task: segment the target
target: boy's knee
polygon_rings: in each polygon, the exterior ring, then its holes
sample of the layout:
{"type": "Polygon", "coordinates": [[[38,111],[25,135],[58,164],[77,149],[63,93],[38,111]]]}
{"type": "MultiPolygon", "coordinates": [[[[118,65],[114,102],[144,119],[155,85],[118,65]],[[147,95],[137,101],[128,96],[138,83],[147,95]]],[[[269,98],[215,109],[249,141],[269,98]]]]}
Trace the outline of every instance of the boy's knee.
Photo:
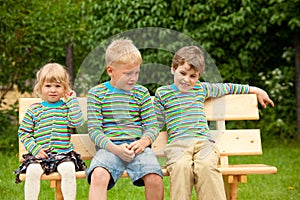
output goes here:
{"type": "Polygon", "coordinates": [[[174,163],[171,166],[170,164],[170,168],[171,168],[177,171],[191,171],[192,169],[192,167],[190,163],[185,160],[180,160],[180,159],[174,163]]]}
{"type": "Polygon", "coordinates": [[[162,178],[157,174],[152,173],[150,174],[149,174],[145,176],[142,178],[145,184],[145,185],[149,185],[160,186],[162,183],[162,178]]]}
{"type": "Polygon", "coordinates": [[[110,179],[110,173],[105,169],[101,167],[96,167],[93,171],[91,175],[91,184],[97,184],[97,185],[105,183],[107,185],[109,183],[110,179]]]}

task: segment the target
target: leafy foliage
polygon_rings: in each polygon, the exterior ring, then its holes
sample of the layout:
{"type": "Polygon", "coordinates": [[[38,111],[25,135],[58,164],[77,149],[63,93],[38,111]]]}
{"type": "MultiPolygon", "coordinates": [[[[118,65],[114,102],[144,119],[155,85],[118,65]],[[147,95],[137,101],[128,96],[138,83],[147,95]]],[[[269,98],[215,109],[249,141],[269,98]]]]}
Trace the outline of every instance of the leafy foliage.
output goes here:
{"type": "MultiPolygon", "coordinates": [[[[221,75],[223,82],[230,82],[243,83],[258,86],[268,91],[276,104],[276,109],[267,109],[260,111],[263,117],[262,132],[282,137],[292,138],[296,136],[294,123],[295,117],[295,87],[293,79],[294,65],[294,33],[300,29],[300,0],[283,1],[279,0],[257,1],[245,0],[239,1],[217,0],[200,1],[186,0],[174,0],[170,1],[156,0],[139,1],[135,0],[96,1],[89,0],[85,1],[71,0],[51,1],[47,0],[17,1],[8,0],[1,2],[0,41],[2,52],[0,56],[0,81],[1,91],[0,95],[1,99],[15,83],[21,92],[32,90],[35,71],[46,62],[65,63],[65,47],[71,43],[74,47],[74,54],[75,74],[83,64],[90,66],[94,73],[85,77],[79,77],[82,81],[93,80],[91,83],[108,80],[108,76],[104,73],[99,77],[95,77],[104,66],[103,62],[85,61],[86,57],[101,44],[105,44],[108,39],[119,36],[129,31],[148,27],[158,27],[175,31],[191,38],[207,52],[216,64],[221,75]]],[[[162,48],[152,49],[141,49],[145,65],[170,66],[172,55],[165,49],[178,49],[185,41],[180,38],[175,38],[167,48],[163,43],[162,48]]],[[[153,79],[158,77],[162,83],[169,78],[162,70],[156,70],[151,75],[153,79]]],[[[158,34],[154,34],[149,37],[145,35],[142,42],[150,46],[158,37],[165,38],[158,34]]],[[[160,84],[153,82],[146,84],[152,95],[160,84]]],[[[103,58],[104,52],[98,52],[93,59],[103,58]]]]}

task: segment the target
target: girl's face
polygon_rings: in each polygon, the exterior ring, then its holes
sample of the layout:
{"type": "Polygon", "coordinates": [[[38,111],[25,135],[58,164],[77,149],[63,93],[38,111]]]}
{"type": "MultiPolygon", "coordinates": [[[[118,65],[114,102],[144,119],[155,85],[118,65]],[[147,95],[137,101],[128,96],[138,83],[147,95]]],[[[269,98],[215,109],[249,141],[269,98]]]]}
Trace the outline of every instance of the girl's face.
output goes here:
{"type": "Polygon", "coordinates": [[[177,69],[171,68],[171,71],[174,76],[174,85],[182,92],[186,92],[193,88],[199,78],[199,72],[192,68],[185,62],[184,64],[177,67],[177,69]]]}
{"type": "Polygon", "coordinates": [[[59,101],[62,97],[64,97],[66,92],[64,87],[63,84],[55,82],[49,83],[51,82],[44,82],[43,86],[42,84],[41,92],[42,98],[46,101],[50,103],[54,103],[59,101]]]}
{"type": "Polygon", "coordinates": [[[107,67],[107,71],[111,79],[110,82],[113,87],[124,90],[129,91],[132,89],[138,80],[140,69],[140,65],[127,64],[123,64],[116,67],[109,66],[107,67]]]}

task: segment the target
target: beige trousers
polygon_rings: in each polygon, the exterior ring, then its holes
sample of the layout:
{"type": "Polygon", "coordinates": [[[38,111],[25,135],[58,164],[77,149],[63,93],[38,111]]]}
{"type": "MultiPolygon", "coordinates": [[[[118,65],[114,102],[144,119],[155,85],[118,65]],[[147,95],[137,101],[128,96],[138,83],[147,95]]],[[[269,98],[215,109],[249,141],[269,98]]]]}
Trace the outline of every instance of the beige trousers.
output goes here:
{"type": "Polygon", "coordinates": [[[178,141],[168,144],[166,148],[165,153],[168,159],[167,164],[167,169],[170,174],[170,192],[171,200],[190,200],[191,198],[193,186],[195,188],[198,200],[226,200],[223,180],[222,175],[217,168],[217,166],[220,154],[214,143],[207,140],[187,140],[183,141],[178,141]]]}

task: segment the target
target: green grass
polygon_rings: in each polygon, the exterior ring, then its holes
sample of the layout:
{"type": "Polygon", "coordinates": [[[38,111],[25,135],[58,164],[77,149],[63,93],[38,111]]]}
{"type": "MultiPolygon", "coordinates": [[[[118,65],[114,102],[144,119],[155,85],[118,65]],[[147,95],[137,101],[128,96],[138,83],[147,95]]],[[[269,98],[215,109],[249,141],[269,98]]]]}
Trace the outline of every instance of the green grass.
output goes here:
{"type": "MultiPolygon", "coordinates": [[[[263,156],[236,157],[231,159],[232,162],[237,163],[263,163],[276,166],[279,172],[275,175],[252,175],[248,176],[248,183],[239,183],[239,200],[262,200],[293,200],[300,199],[300,145],[296,144],[291,144],[287,145],[283,144],[279,141],[265,144],[263,148],[264,153],[263,156]]],[[[0,149],[0,165],[1,169],[0,178],[0,199],[13,200],[24,199],[24,183],[18,184],[14,184],[15,176],[12,171],[20,166],[19,165],[16,145],[9,145],[11,146],[4,149],[0,149]]],[[[131,199],[136,200],[144,199],[144,187],[134,187],[129,179],[120,179],[114,188],[108,192],[108,199],[117,200],[131,199]]],[[[77,181],[77,200],[86,200],[88,197],[88,189],[89,187],[86,180],[82,179],[77,181]]],[[[49,182],[45,181],[41,181],[41,185],[40,200],[45,200],[54,199],[54,190],[49,187],[49,182]]],[[[169,200],[169,177],[164,177],[165,193],[165,199],[169,200]]],[[[196,199],[194,194],[192,199],[196,199]]]]}

